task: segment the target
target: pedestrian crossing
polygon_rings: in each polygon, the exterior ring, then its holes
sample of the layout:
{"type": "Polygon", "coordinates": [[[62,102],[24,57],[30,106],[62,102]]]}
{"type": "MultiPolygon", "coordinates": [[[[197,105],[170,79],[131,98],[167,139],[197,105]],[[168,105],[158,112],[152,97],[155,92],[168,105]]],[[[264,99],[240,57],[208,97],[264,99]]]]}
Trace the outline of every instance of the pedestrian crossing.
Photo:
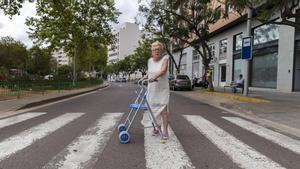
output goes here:
{"type": "MultiPolygon", "coordinates": [[[[110,139],[118,139],[115,133],[117,132],[116,128],[120,121],[124,113],[116,112],[112,113],[104,113],[80,133],[58,153],[50,159],[43,167],[43,169],[69,169],[80,168],[84,169],[93,167],[101,157],[106,155],[102,152],[107,146],[110,139]]],[[[191,127],[194,127],[198,133],[193,133],[202,135],[228,157],[238,166],[245,169],[283,169],[288,167],[266,155],[240,140],[220,126],[208,120],[200,115],[183,115],[183,120],[186,120],[191,127]]],[[[144,137],[144,141],[140,144],[144,144],[144,157],[132,157],[135,158],[145,158],[145,167],[149,169],[179,169],[183,168],[188,169],[195,169],[200,167],[194,165],[191,159],[185,149],[185,145],[181,143],[175,130],[170,125],[169,129],[170,139],[165,144],[161,144],[159,136],[153,136],[151,127],[143,129],[144,137]]],[[[42,139],[77,119],[87,114],[85,113],[69,113],[64,113],[40,124],[36,125],[0,141],[0,169],[1,163],[18,152],[32,145],[37,141],[42,139]]],[[[223,114],[221,119],[247,131],[252,133],[273,143],[296,154],[296,158],[300,159],[300,141],[238,117],[225,116],[229,114],[223,114]]],[[[47,112],[30,112],[5,118],[0,120],[0,131],[17,124],[21,124],[29,120],[47,115],[47,112]]],[[[119,144],[115,146],[121,146],[126,147],[126,145],[119,144]]],[[[134,143],[139,145],[139,142],[134,143]]]]}

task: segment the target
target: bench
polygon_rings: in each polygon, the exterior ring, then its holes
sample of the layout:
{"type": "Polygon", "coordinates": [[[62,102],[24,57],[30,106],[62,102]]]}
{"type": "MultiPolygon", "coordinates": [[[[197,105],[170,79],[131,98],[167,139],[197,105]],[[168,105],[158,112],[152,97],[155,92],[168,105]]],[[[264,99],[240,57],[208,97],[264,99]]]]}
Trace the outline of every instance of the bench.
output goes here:
{"type": "MultiPolygon", "coordinates": [[[[233,82],[232,81],[229,85],[229,83],[225,84],[223,88],[224,92],[226,91],[226,88],[230,88],[230,90],[237,84],[233,82]]],[[[241,89],[241,93],[243,93],[244,88],[239,86],[236,86],[236,89],[241,89]]]]}

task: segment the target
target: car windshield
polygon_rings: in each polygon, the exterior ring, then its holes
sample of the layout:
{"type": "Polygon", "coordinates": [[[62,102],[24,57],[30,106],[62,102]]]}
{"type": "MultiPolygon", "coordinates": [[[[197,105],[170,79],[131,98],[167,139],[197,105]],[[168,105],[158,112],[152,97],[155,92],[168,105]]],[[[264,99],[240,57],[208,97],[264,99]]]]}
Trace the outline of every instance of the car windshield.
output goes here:
{"type": "Polygon", "coordinates": [[[178,74],[177,79],[188,79],[190,78],[186,75],[179,75],[178,74]]]}

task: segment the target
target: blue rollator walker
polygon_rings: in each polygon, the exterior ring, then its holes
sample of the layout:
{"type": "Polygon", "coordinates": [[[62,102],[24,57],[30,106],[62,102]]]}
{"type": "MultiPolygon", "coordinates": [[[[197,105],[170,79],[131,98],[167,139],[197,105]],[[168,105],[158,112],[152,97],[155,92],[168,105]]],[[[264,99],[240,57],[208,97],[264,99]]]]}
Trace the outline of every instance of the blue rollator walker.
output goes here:
{"type": "MultiPolygon", "coordinates": [[[[144,78],[143,78],[138,81],[138,85],[140,88],[140,90],[136,99],[134,103],[133,104],[129,104],[129,108],[131,109],[124,123],[122,123],[118,126],[119,136],[119,141],[124,144],[129,142],[130,140],[129,130],[139,110],[144,110],[144,111],[148,110],[149,112],[150,119],[152,120],[152,126],[148,126],[144,128],[150,128],[154,127],[154,129],[158,130],[161,137],[162,135],[162,133],[159,127],[158,126],[152,111],[146,98],[147,94],[147,89],[145,89],[144,84],[147,80],[144,78]]],[[[157,82],[155,81],[148,81],[148,83],[157,82]]]]}

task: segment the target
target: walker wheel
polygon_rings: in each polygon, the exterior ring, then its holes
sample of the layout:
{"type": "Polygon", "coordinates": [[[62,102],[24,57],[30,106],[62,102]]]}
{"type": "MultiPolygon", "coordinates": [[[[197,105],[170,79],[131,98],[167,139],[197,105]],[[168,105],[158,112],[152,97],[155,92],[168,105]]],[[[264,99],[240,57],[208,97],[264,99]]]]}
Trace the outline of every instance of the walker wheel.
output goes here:
{"type": "Polygon", "coordinates": [[[123,131],[119,133],[119,141],[124,144],[128,143],[130,139],[130,136],[128,132],[127,131],[123,131]]]}
{"type": "Polygon", "coordinates": [[[120,132],[128,130],[127,129],[127,128],[125,124],[120,124],[118,127],[118,131],[120,132]]]}

